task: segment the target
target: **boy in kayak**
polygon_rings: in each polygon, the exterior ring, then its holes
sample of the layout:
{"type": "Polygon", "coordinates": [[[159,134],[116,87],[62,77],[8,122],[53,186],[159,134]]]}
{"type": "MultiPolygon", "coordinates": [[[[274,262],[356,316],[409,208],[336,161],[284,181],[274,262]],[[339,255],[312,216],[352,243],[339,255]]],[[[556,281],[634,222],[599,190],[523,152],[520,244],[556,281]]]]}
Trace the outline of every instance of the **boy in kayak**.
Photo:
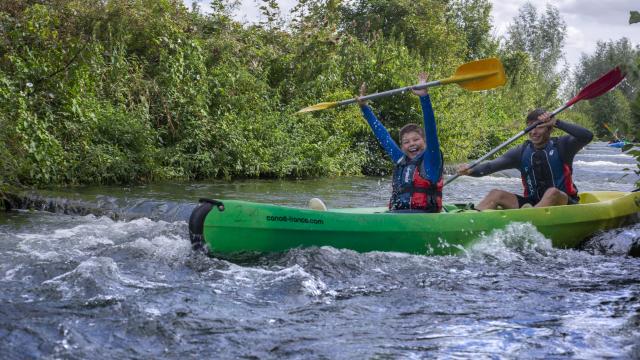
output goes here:
{"type": "Polygon", "coordinates": [[[491,174],[498,171],[512,168],[520,170],[524,189],[524,196],[519,195],[496,189],[491,190],[483,200],[475,208],[479,210],[495,209],[499,206],[504,209],[511,209],[531,206],[538,207],[575,204],[579,201],[576,187],[572,179],[572,166],[575,154],[592,140],[593,134],[588,130],[577,125],[564,122],[551,117],[549,113],[539,108],[527,114],[527,127],[537,121],[541,123],[527,134],[529,139],[524,143],[510,150],[500,157],[470,169],[468,164],[461,165],[458,169],[458,174],[479,177],[491,174]],[[569,135],[551,138],[551,133],[555,126],[569,135]]]}
{"type": "MultiPolygon", "coordinates": [[[[442,188],[443,160],[438,139],[435,120],[429,95],[426,89],[412,90],[415,95],[419,96],[423,114],[424,129],[415,124],[408,124],[400,129],[400,147],[395,143],[386,129],[365,102],[356,97],[363,114],[378,140],[395,165],[393,172],[392,193],[388,208],[394,212],[423,212],[436,213],[442,210],[442,188]]],[[[427,75],[422,72],[419,77],[420,84],[426,83],[427,75]]],[[[366,87],[363,82],[360,91],[360,97],[365,95],[366,87]]]]}

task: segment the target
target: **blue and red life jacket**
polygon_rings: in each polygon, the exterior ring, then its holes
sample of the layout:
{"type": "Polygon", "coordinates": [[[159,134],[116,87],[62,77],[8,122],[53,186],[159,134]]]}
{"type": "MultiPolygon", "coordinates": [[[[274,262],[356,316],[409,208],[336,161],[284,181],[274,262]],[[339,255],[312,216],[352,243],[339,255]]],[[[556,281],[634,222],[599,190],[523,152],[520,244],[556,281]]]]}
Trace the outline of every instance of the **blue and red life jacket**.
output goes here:
{"type": "Polygon", "coordinates": [[[419,210],[432,213],[440,212],[442,208],[442,190],[443,186],[442,173],[442,166],[439,170],[438,180],[436,184],[427,179],[423,161],[424,153],[410,160],[404,155],[396,164],[393,173],[392,190],[392,194],[389,206],[389,210],[419,210]]]}
{"type": "Polygon", "coordinates": [[[577,198],[578,191],[572,179],[572,166],[563,159],[561,152],[557,144],[557,138],[551,138],[545,148],[536,150],[531,142],[527,141],[523,147],[520,170],[524,189],[524,197],[532,199],[536,202],[540,200],[547,189],[554,187],[564,192],[571,198],[577,198]]]}

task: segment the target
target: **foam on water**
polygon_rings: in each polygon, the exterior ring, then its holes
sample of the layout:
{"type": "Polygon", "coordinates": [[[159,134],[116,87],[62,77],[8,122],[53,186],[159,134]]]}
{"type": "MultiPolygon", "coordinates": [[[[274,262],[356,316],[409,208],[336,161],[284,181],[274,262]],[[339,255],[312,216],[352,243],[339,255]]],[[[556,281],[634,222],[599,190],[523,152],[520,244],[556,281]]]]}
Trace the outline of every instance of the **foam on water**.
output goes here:
{"type": "Polygon", "coordinates": [[[138,253],[140,257],[143,257],[153,261],[159,262],[161,261],[167,264],[183,261],[192,253],[190,242],[185,241],[185,237],[175,233],[170,233],[165,235],[159,235],[148,238],[138,238],[133,241],[116,246],[131,254],[138,253]]]}
{"type": "Polygon", "coordinates": [[[55,229],[52,233],[19,233],[14,235],[19,241],[17,249],[25,255],[42,260],[61,261],[76,259],[92,253],[97,249],[103,248],[108,249],[120,246],[135,248],[144,252],[150,257],[170,259],[178,257],[186,257],[190,252],[190,245],[184,234],[187,225],[183,222],[169,223],[162,221],[153,221],[147,218],[142,218],[127,222],[115,221],[106,217],[96,217],[90,215],[83,217],[86,223],[68,228],[55,229]],[[132,237],[137,239],[132,242],[132,237]]]}
{"type": "Polygon", "coordinates": [[[629,253],[632,246],[638,246],[640,243],[640,224],[634,224],[622,228],[600,233],[590,239],[583,245],[583,249],[595,254],[604,254],[616,256],[623,256],[629,253]]]}
{"type": "Polygon", "coordinates": [[[544,256],[552,250],[552,245],[551,241],[545,237],[530,223],[511,223],[503,229],[497,229],[479,238],[468,250],[469,255],[478,255],[489,256],[506,262],[518,260],[523,260],[528,256],[535,254],[544,256]]]}
{"type": "MultiPolygon", "coordinates": [[[[605,154],[599,153],[597,153],[593,154],[588,154],[599,158],[607,158],[611,159],[612,158],[628,160],[634,160],[633,156],[626,153],[605,154]]],[[[587,156],[587,154],[583,154],[583,158],[587,156]]]]}
{"type": "Polygon", "coordinates": [[[298,264],[283,268],[278,266],[269,268],[249,267],[228,263],[228,268],[211,271],[217,275],[209,274],[221,280],[208,285],[218,294],[227,293],[234,293],[241,299],[253,302],[280,302],[283,295],[309,297],[309,300],[299,299],[304,302],[317,298],[322,298],[333,295],[328,291],[327,286],[320,278],[311,274],[298,264]],[[256,293],[260,294],[260,298],[256,297],[256,293]]]}
{"type": "Polygon", "coordinates": [[[608,161],[590,161],[576,160],[573,164],[575,168],[580,166],[591,167],[601,167],[609,170],[613,169],[622,170],[625,168],[631,168],[631,169],[635,168],[635,164],[624,164],[608,161]]]}
{"type": "Polygon", "coordinates": [[[565,335],[571,346],[575,358],[587,359],[600,358],[617,358],[621,352],[629,354],[638,349],[639,344],[634,341],[640,339],[640,330],[634,323],[632,333],[629,335],[629,318],[617,316],[616,312],[620,310],[611,305],[619,301],[623,304],[635,295],[626,291],[607,295],[608,300],[603,303],[601,296],[586,299],[584,306],[576,308],[562,317],[562,325],[565,335]]]}
{"type": "Polygon", "coordinates": [[[98,297],[107,298],[123,298],[128,294],[133,293],[140,289],[160,288],[158,287],[168,288],[170,285],[141,279],[133,275],[130,276],[122,274],[117,264],[113,259],[105,257],[92,257],[83,261],[73,270],[43,282],[42,287],[43,293],[52,294],[57,298],[64,301],[73,300],[91,300],[98,297]]]}

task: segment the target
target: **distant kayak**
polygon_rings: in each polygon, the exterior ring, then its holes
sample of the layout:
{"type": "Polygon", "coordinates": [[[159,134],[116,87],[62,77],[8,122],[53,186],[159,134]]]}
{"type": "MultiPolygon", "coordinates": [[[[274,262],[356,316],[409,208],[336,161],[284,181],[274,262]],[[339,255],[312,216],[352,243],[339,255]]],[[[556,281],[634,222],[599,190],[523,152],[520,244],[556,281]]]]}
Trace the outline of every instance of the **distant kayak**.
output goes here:
{"type": "Polygon", "coordinates": [[[616,141],[618,142],[613,142],[608,144],[607,146],[617,148],[621,148],[625,145],[630,143],[626,141],[616,141]]]}
{"type": "Polygon", "coordinates": [[[391,213],[385,208],[361,208],[331,209],[323,211],[233,200],[222,201],[201,199],[201,204],[194,209],[189,222],[190,238],[194,248],[206,247],[212,253],[230,253],[246,251],[271,252],[285,251],[293,248],[329,246],[361,252],[386,251],[431,255],[446,255],[459,253],[469,246],[479,237],[494,230],[501,229],[514,222],[531,223],[558,248],[573,248],[586,238],[601,230],[617,228],[629,222],[637,222],[640,206],[640,192],[596,192],[580,193],[580,203],[576,205],[508,210],[479,211],[471,209],[466,205],[449,204],[444,206],[445,211],[436,214],[418,213],[391,213]]]}

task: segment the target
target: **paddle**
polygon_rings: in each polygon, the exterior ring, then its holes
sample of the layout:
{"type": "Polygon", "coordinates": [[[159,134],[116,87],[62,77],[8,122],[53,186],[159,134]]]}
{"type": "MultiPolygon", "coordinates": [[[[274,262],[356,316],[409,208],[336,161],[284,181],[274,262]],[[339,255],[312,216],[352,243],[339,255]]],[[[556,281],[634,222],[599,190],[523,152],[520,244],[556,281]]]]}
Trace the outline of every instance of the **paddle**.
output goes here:
{"type": "Polygon", "coordinates": [[[618,142],[622,140],[617,136],[618,130],[617,128],[615,131],[612,131],[609,127],[607,123],[603,123],[604,127],[609,131],[614,138],[615,142],[618,142]]]}
{"type": "MultiPolygon", "coordinates": [[[[565,104],[552,112],[550,117],[552,117],[570,107],[578,101],[595,98],[605,93],[613,88],[624,79],[624,75],[618,67],[615,68],[591,83],[584,88],[574,97],[565,104]]],[[[470,164],[469,169],[474,167],[503,148],[529,132],[537,126],[540,122],[535,122],[523,130],[506,141],[490,151],[490,152],[470,164]]],[[[461,175],[457,174],[445,181],[444,186],[450,183],[461,175]]]]}
{"type": "Polygon", "coordinates": [[[617,136],[609,127],[607,123],[603,123],[603,126],[609,131],[616,141],[620,141],[619,140],[617,136]]]}
{"type": "MultiPolygon", "coordinates": [[[[458,67],[454,75],[444,79],[427,82],[428,83],[409,86],[368,95],[360,98],[363,100],[367,100],[389,96],[411,90],[417,90],[451,83],[455,83],[465,89],[473,91],[486,90],[501,86],[506,82],[503,66],[499,59],[495,58],[486,59],[469,62],[458,67]]],[[[298,111],[298,113],[310,112],[318,110],[322,110],[355,103],[357,99],[350,99],[336,102],[325,102],[304,108],[298,111]]]]}

